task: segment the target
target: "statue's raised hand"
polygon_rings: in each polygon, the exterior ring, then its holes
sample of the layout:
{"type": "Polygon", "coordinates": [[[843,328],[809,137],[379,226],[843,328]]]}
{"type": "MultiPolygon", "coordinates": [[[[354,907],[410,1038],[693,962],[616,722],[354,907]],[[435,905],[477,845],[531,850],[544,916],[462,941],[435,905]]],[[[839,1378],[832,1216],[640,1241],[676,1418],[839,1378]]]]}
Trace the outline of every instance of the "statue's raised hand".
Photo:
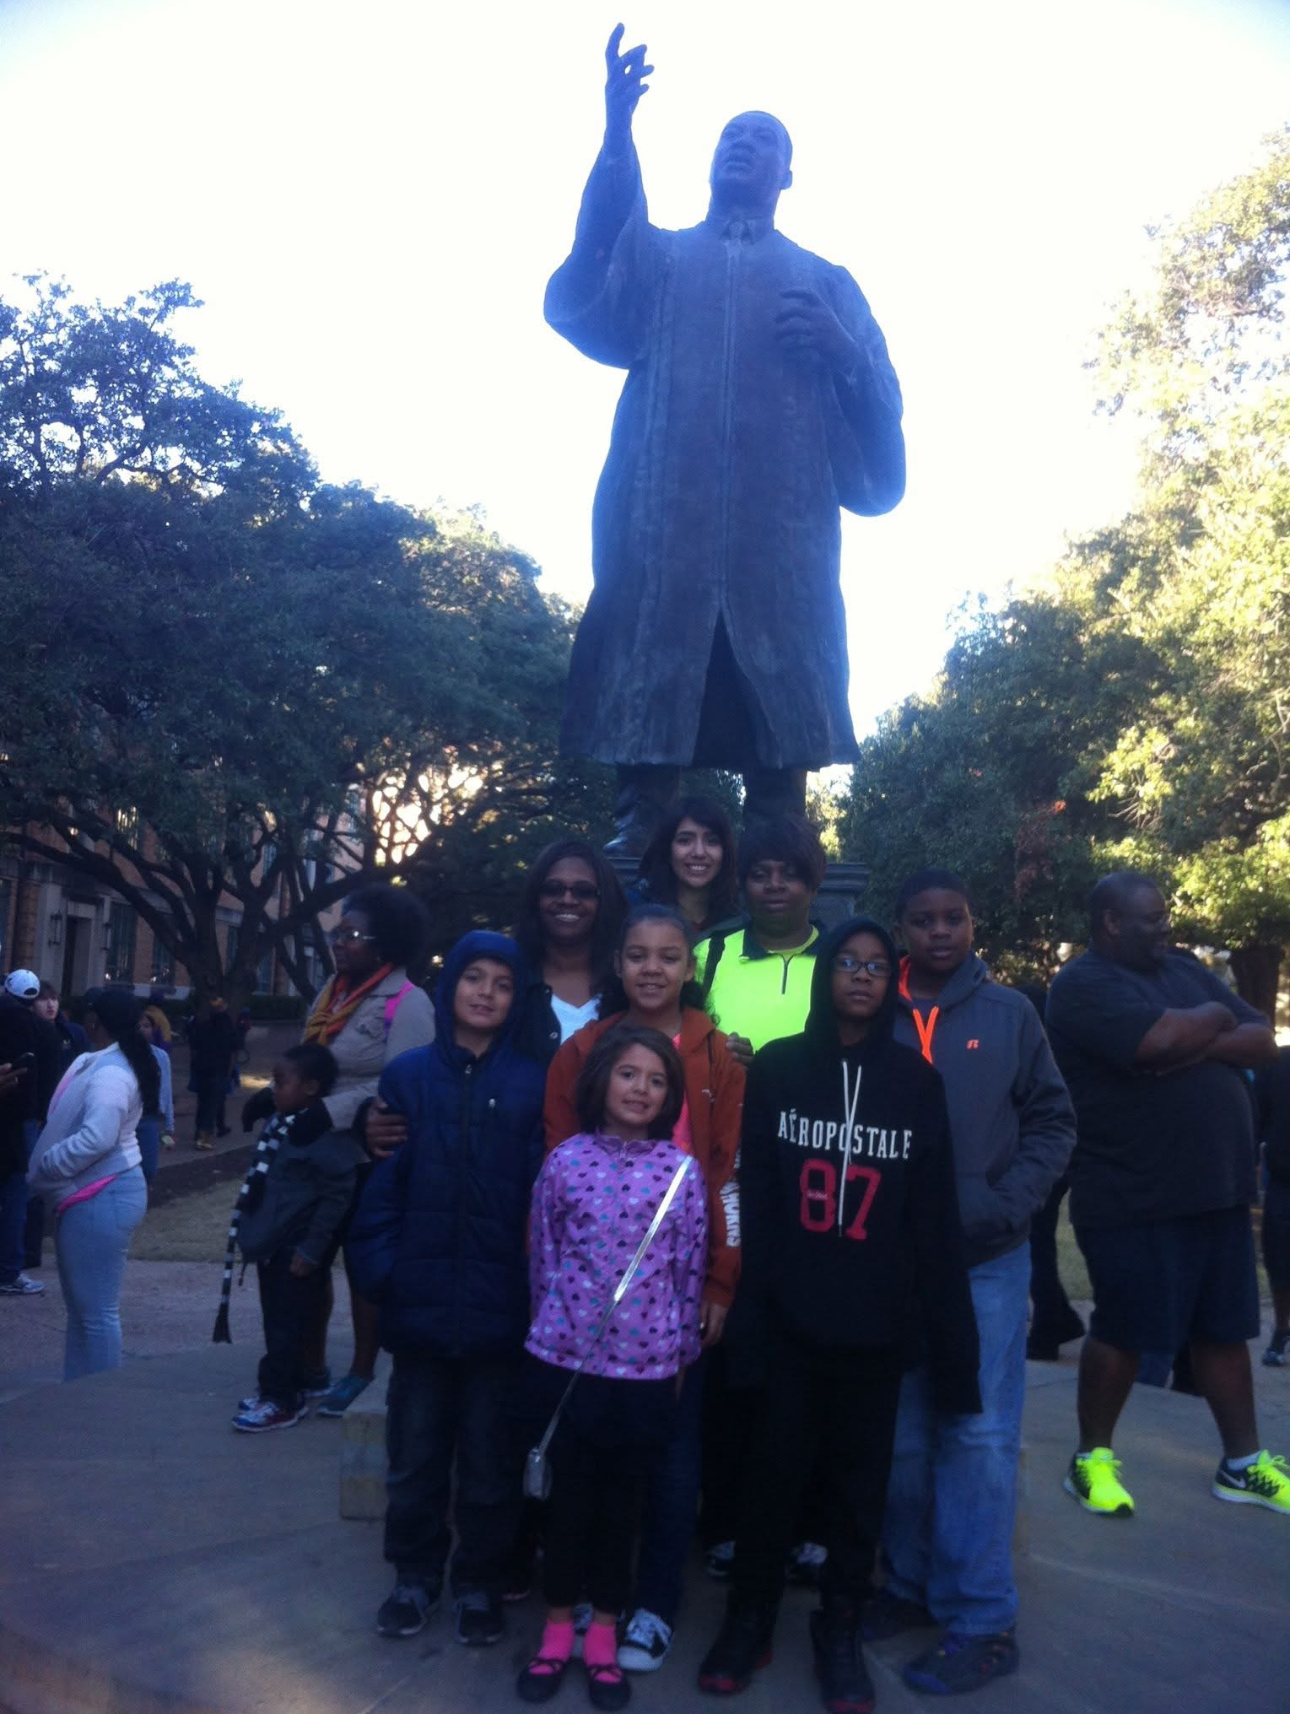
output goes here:
{"type": "Polygon", "coordinates": [[[618,24],[612,33],[606,48],[606,140],[612,143],[624,144],[629,140],[633,115],[641,96],[649,87],[644,81],[654,70],[653,66],[645,63],[646,46],[642,43],[623,53],[619,52],[624,33],[624,25],[618,24]]]}

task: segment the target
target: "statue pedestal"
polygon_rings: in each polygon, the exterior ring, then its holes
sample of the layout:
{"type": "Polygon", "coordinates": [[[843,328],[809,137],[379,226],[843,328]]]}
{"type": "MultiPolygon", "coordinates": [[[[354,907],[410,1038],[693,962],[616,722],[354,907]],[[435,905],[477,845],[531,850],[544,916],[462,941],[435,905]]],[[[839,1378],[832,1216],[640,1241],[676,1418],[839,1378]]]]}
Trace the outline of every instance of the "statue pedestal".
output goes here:
{"type": "Polygon", "coordinates": [[[843,862],[830,862],[816,902],[815,915],[830,927],[839,924],[861,911],[871,872],[866,864],[843,862]]]}

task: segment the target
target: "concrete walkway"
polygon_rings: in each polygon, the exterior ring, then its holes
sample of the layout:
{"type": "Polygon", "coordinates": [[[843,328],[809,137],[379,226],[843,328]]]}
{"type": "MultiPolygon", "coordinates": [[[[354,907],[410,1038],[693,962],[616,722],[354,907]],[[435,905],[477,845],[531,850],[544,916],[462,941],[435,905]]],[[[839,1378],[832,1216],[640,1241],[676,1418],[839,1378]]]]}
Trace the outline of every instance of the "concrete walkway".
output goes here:
{"type": "MultiPolygon", "coordinates": [[[[482,1714],[517,1706],[511,1684],[540,1628],[536,1597],[512,1610],[510,1635],[498,1648],[471,1653],[454,1645],[446,1612],[415,1640],[392,1644],[374,1636],[373,1615],[388,1586],[378,1525],[341,1522],[337,1514],[339,1425],[314,1418],[288,1432],[253,1438],[229,1430],[231,1407],[252,1378],[255,1350],[247,1343],[136,1361],[114,1373],[32,1392],[1,1406],[0,1704],[16,1714],[433,1714],[482,1714]]],[[[1074,1365],[1033,1366],[1026,1427],[1029,1551],[1021,1557],[1023,1671],[988,1692],[983,1705],[1002,1714],[1179,1714],[1193,1710],[1283,1714],[1290,1706],[1287,1581],[1290,1576],[1290,1519],[1214,1501],[1207,1490],[1217,1452],[1205,1407],[1193,1399],[1139,1387],[1126,1414],[1120,1450],[1140,1511],[1130,1523],[1086,1516],[1059,1488],[1072,1440],[1074,1365]]],[[[697,1663],[719,1620],[723,1592],[696,1571],[676,1650],[661,1673],[636,1685],[636,1707],[679,1714],[715,1707],[693,1687],[697,1663]]],[[[818,1708],[806,1652],[806,1596],[793,1594],[782,1615],[775,1662],[736,1705],[742,1714],[818,1708]]],[[[917,1644],[901,1638],[873,1651],[880,1707],[891,1714],[926,1706],[896,1675],[917,1644]]],[[[1290,1373],[1258,1370],[1265,1441],[1290,1447],[1290,1373]]],[[[586,1707],[584,1686],[575,1672],[554,1706],[586,1707]]]]}

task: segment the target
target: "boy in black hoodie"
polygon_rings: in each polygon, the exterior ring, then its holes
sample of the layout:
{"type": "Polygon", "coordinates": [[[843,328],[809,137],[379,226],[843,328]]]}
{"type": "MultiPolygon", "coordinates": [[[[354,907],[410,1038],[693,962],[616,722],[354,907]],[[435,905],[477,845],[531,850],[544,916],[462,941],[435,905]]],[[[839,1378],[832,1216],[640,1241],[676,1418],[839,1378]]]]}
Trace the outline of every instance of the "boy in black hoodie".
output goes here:
{"type": "Polygon", "coordinates": [[[825,1706],[834,1714],[864,1714],[875,1700],[859,1644],[859,1620],[881,1524],[901,1377],[912,1362],[928,1360],[943,1410],[957,1414],[978,1411],[976,1330],[967,1279],[941,1077],[915,1051],[892,1041],[897,962],[895,944],[876,921],[856,917],[830,933],[817,953],[806,1033],[768,1043],[752,1062],[745,1099],[740,1171],[744,1246],[740,1296],[765,1360],[764,1405],[746,1470],[728,1617],[700,1669],[700,1687],[720,1694],[741,1691],[769,1656],[785,1561],[805,1480],[822,1451],[833,1490],[822,1608],[812,1616],[812,1638],[825,1706]]]}

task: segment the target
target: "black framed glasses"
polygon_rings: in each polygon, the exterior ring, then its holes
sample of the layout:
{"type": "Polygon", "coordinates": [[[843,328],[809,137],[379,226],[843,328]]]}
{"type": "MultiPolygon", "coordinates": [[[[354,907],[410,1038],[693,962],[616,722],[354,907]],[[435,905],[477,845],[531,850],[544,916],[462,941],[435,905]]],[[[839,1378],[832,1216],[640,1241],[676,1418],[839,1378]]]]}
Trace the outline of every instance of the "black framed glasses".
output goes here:
{"type": "Polygon", "coordinates": [[[376,938],[373,934],[366,934],[355,929],[338,929],[332,931],[329,937],[331,944],[356,944],[366,942],[374,942],[376,938]]]}
{"type": "Polygon", "coordinates": [[[888,961],[879,959],[869,960],[862,960],[847,954],[839,954],[832,959],[832,969],[837,973],[852,974],[864,971],[874,978],[890,976],[892,967],[888,961]]]}

